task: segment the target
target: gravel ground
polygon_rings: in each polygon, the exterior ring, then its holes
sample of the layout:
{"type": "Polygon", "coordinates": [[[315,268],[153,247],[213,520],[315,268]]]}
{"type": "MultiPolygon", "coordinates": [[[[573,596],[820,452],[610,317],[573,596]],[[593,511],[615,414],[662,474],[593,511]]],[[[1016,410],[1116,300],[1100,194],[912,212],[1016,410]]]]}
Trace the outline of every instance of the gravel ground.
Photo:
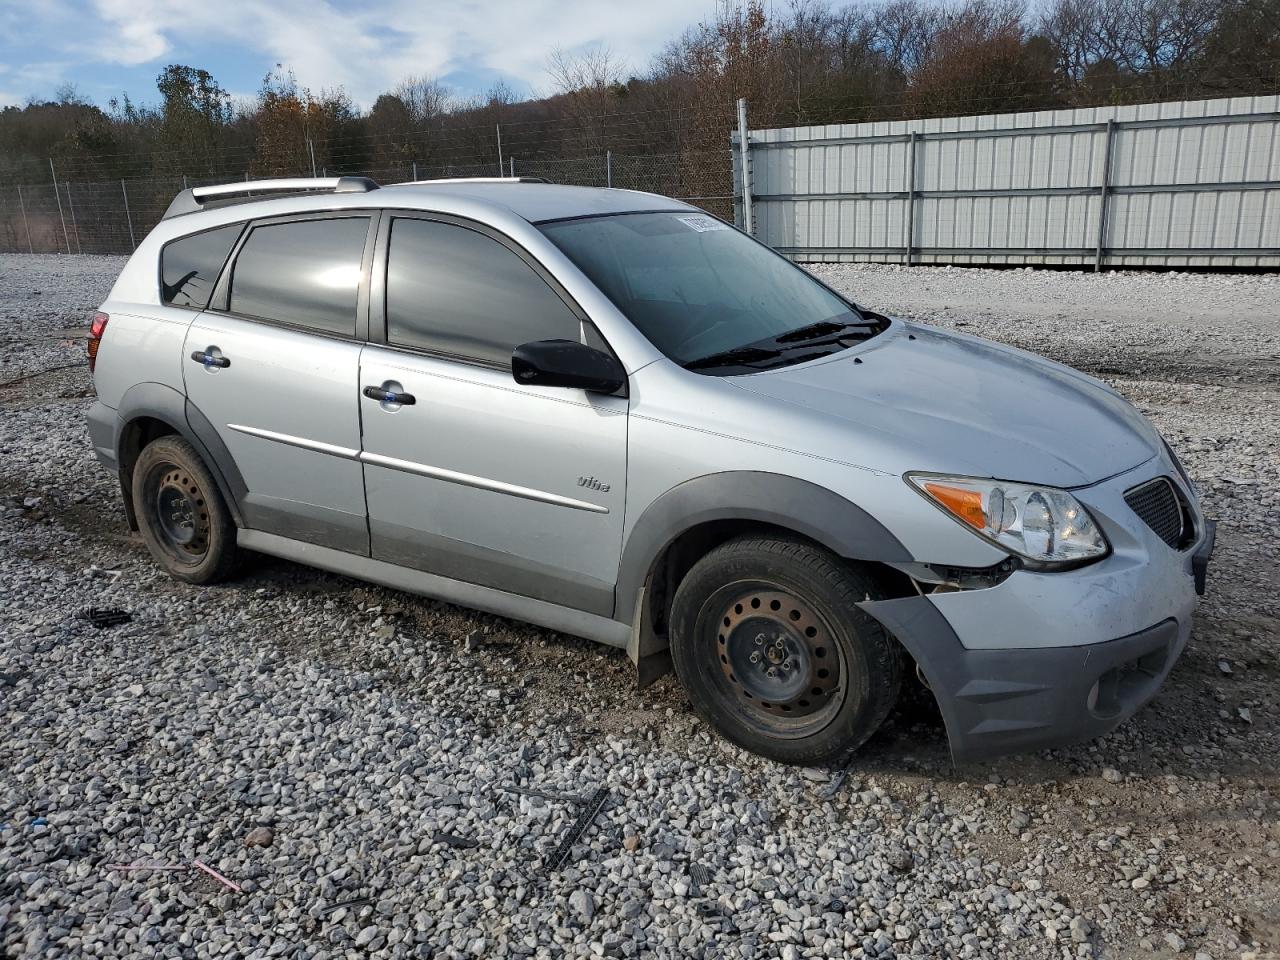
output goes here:
{"type": "Polygon", "coordinates": [[[162,578],[125,524],[114,483],[92,460],[82,415],[92,393],[83,364],[83,327],[123,262],[119,258],[3,256],[0,260],[0,942],[10,956],[351,957],[1265,957],[1280,946],[1280,725],[1274,698],[1280,623],[1274,530],[1280,525],[1280,281],[1273,277],[822,267],[815,271],[869,306],[1032,348],[1110,380],[1156,421],[1199,479],[1210,515],[1221,518],[1219,549],[1192,643],[1158,700],[1110,737],[1078,747],[953,769],[934,707],[916,692],[847,771],[801,770],[765,763],[708,735],[669,678],[636,693],[623,654],[519,624],[263,558],[234,585],[203,590],[162,578]],[[610,799],[563,869],[548,869],[552,851],[588,796],[603,785],[610,799]],[[98,630],[76,615],[88,605],[128,609],[131,623],[98,630]],[[239,886],[239,893],[189,865],[198,860],[239,886]],[[111,870],[108,864],[180,865],[181,870],[111,870]]]}

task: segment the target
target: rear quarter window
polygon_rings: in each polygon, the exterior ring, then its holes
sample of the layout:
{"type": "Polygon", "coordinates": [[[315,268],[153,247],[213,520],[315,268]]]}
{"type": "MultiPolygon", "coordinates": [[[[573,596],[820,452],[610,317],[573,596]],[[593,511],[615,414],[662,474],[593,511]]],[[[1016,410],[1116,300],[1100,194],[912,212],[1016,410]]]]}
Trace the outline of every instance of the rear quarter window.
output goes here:
{"type": "Polygon", "coordinates": [[[161,302],[167,305],[205,309],[208,305],[218,275],[243,227],[239,223],[194,234],[171,242],[161,250],[161,302]]]}

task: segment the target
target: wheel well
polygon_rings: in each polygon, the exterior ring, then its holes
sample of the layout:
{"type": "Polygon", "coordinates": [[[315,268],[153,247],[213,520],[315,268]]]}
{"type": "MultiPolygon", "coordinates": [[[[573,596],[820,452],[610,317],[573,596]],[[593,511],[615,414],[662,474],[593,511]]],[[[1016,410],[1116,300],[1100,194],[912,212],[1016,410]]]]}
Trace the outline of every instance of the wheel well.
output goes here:
{"type": "Polygon", "coordinates": [[[118,448],[119,475],[127,518],[130,528],[136,531],[138,527],[132,499],[132,480],[134,467],[143,449],[153,441],[164,436],[175,435],[180,432],[167,422],[154,417],[142,416],[129,421],[122,429],[118,448]]]}
{"type": "MultiPolygon", "coordinates": [[[[647,583],[645,612],[656,636],[665,637],[669,629],[669,615],[677,588],[694,564],[714,548],[731,539],[746,534],[772,534],[805,541],[823,549],[828,549],[811,538],[783,526],[752,520],[725,519],[699,524],[683,532],[667,545],[653,564],[647,583]]],[[[897,598],[915,594],[910,579],[903,573],[883,563],[849,559],[873,571],[887,598],[897,598]]]]}

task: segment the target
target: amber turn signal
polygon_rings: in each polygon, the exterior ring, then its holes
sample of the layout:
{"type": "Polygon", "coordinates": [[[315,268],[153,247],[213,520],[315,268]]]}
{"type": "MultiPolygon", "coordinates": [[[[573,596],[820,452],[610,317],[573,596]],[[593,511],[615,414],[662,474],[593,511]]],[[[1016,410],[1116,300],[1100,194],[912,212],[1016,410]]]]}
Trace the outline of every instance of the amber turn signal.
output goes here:
{"type": "Polygon", "coordinates": [[[951,486],[937,482],[925,482],[924,488],[936,501],[961,520],[979,530],[983,530],[987,525],[987,517],[983,505],[983,496],[980,491],[951,486]]]}

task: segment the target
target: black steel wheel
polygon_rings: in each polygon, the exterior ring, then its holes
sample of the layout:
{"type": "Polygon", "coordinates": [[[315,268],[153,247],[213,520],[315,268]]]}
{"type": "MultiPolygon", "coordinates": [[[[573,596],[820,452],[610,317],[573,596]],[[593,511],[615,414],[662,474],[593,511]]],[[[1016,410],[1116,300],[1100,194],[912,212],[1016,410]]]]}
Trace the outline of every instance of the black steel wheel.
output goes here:
{"type": "Polygon", "coordinates": [[[752,751],[783,762],[814,763],[837,759],[859,747],[881,724],[897,697],[902,663],[895,643],[877,622],[855,607],[857,601],[882,595],[873,578],[817,546],[802,541],[771,538],[739,538],[714,549],[691,569],[677,590],[672,615],[672,660],[696,710],[726,737],[752,751]]]}
{"type": "Polygon", "coordinates": [[[175,562],[197,566],[207,555],[209,544],[209,514],[206,496],[187,471],[175,465],[159,461],[152,467],[144,481],[146,498],[151,504],[153,520],[161,543],[175,562]]]}
{"type": "Polygon", "coordinates": [[[226,578],[234,569],[238,559],[234,523],[212,476],[192,446],[180,437],[166,436],[152,442],[141,453],[134,467],[132,495],[140,532],[154,558],[174,577],[196,583],[209,583],[226,578]]]}

